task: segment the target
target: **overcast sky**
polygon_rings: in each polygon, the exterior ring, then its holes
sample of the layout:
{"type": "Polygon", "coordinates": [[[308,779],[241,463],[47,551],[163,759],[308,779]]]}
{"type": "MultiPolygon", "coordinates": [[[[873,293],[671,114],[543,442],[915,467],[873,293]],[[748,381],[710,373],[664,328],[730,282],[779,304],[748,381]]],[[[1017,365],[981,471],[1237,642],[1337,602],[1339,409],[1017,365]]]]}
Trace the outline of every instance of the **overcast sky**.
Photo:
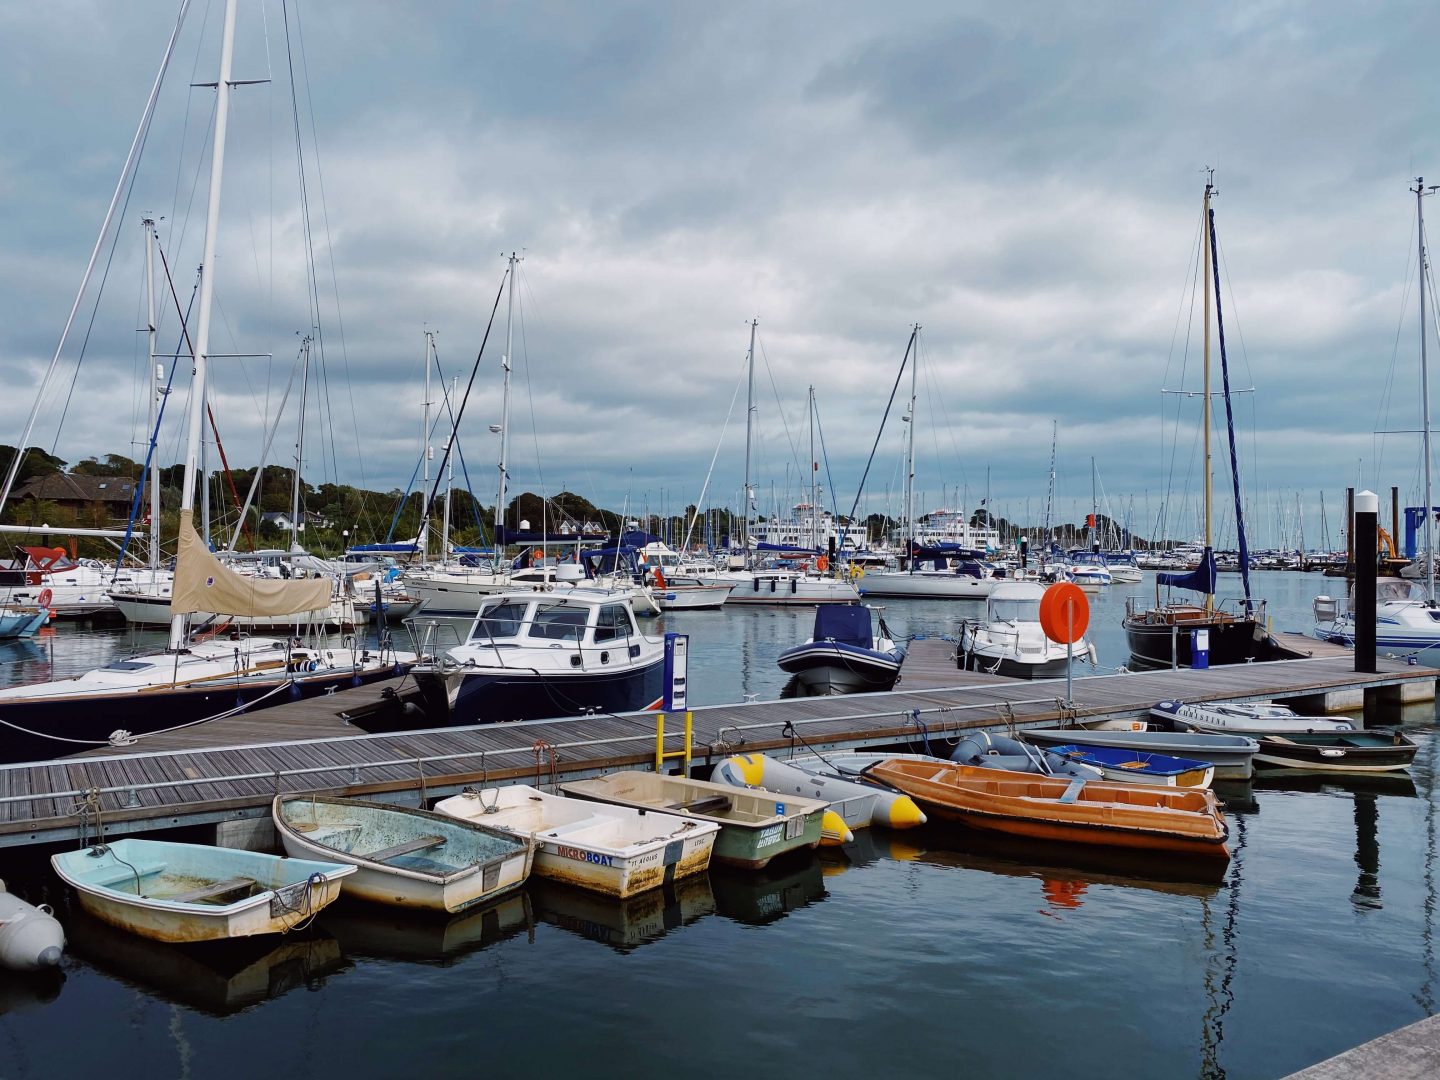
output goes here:
{"type": "MultiPolygon", "coordinates": [[[[744,452],[744,363],[750,318],[759,318],[755,478],[760,509],[798,500],[807,460],[806,392],[814,384],[835,503],[848,512],[913,324],[921,329],[916,483],[921,510],[990,498],[1000,512],[1039,520],[1047,494],[1052,421],[1058,426],[1058,517],[1089,510],[1091,456],[1112,510],[1145,534],[1165,490],[1197,490],[1197,402],[1162,398],[1161,389],[1198,388],[1200,314],[1191,302],[1204,169],[1213,167],[1233,384],[1241,460],[1257,526],[1273,530],[1300,492],[1313,544],[1322,488],[1334,523],[1344,485],[1415,488],[1419,455],[1413,434],[1377,440],[1375,429],[1419,426],[1413,176],[1440,173],[1436,4],[1244,4],[436,3],[240,0],[234,78],[274,80],[235,91],[227,160],[211,352],[273,354],[273,359],[216,359],[215,408],[231,462],[252,465],[310,323],[289,68],[296,67],[326,377],[311,388],[306,478],[404,488],[419,458],[425,328],[436,330],[441,368],[466,384],[511,250],[521,250],[510,427],[512,489],[572,490],[608,507],[675,511],[697,498],[729,416],[707,503],[738,505],[744,452]]],[[[59,336],[179,7],[178,2],[0,4],[0,159],[0,442],[16,442],[59,336]]],[[[183,304],[199,261],[214,91],[188,85],[215,79],[222,0],[196,0],[186,18],[102,290],[92,285],[32,439],[70,461],[112,450],[143,457],[141,211],[153,211],[183,304]]],[[[504,302],[459,434],[474,489],[486,503],[495,496],[504,302]]],[[[892,414],[867,483],[864,506],[899,513],[904,431],[892,414]]],[[[293,456],[294,398],[269,460],[293,456]]],[[[162,460],[178,460],[179,407],[162,435],[162,460]]],[[[174,307],[163,316],[162,350],[175,351],[174,307]]]]}

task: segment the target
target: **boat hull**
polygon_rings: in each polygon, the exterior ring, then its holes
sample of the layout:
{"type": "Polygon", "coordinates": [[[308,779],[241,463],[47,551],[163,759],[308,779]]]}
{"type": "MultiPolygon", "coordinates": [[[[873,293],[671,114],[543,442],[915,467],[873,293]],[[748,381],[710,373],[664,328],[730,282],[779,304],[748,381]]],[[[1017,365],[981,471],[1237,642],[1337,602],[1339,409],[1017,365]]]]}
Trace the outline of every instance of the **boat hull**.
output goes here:
{"type": "Polygon", "coordinates": [[[1252,620],[1207,621],[1202,618],[1188,618],[1170,622],[1151,620],[1152,613],[1125,617],[1124,625],[1133,667],[1152,668],[1193,667],[1192,630],[1209,630],[1209,666],[1219,666],[1291,658],[1296,655],[1276,644],[1258,623],[1252,620]]]}
{"type": "Polygon", "coordinates": [[[106,852],[94,860],[87,852],[68,852],[51,857],[55,871],[74,891],[83,909],[102,921],[142,937],[172,943],[204,942],[288,932],[339,897],[343,878],[355,872],[353,866],[288,859],[251,852],[206,848],[195,860],[218,868],[209,870],[185,864],[186,855],[177,849],[195,849],[201,846],[150,841],[124,840],[111,844],[106,852]],[[184,886],[247,875],[266,891],[225,906],[188,903],[124,891],[139,875],[147,892],[157,890],[152,881],[177,894],[184,886]]]}
{"type": "Polygon", "coordinates": [[[819,695],[873,692],[890,690],[899,678],[905,653],[897,649],[883,650],[866,649],[836,641],[811,641],[783,652],[776,662],[782,671],[795,676],[810,693],[819,695]]]}
{"type": "Polygon", "coordinates": [[[732,591],[732,585],[668,585],[653,589],[653,599],[662,611],[681,610],[711,610],[723,607],[732,591]]]}
{"type": "Polygon", "coordinates": [[[1212,792],[1196,790],[1170,791],[1162,789],[1051,778],[1019,773],[1010,774],[958,765],[936,769],[925,763],[885,761],[871,770],[873,778],[911,794],[929,814],[975,828],[1025,837],[1228,859],[1228,830],[1212,792]],[[1079,792],[1070,798],[1068,790],[1079,792]]]}
{"type": "Polygon", "coordinates": [[[652,773],[620,772],[590,780],[575,781],[560,785],[565,794],[619,805],[691,816],[721,826],[713,850],[713,860],[753,871],[763,868],[777,857],[796,850],[819,847],[827,804],[806,798],[776,796],[770,793],[652,773]],[[701,808],[713,800],[723,800],[723,807],[714,811],[701,808]]]}
{"type": "Polygon", "coordinates": [[[0,720],[7,726],[0,742],[0,764],[50,760],[108,744],[111,734],[120,729],[139,736],[202,720],[238,709],[260,709],[283,703],[315,697],[402,674],[409,666],[397,663],[357,670],[346,669],[286,674],[283,667],[272,677],[247,676],[242,686],[233,680],[209,679],[179,686],[122,692],[63,695],[47,698],[16,698],[0,701],[0,720]]]}
{"type": "Polygon", "coordinates": [[[416,680],[431,703],[448,700],[451,724],[462,725],[584,715],[587,711],[608,712],[633,712],[651,708],[662,698],[663,654],[646,666],[603,671],[529,673],[523,670],[472,669],[455,672],[424,670],[414,672],[416,680]]]}
{"type": "Polygon", "coordinates": [[[1022,737],[1028,741],[1049,746],[1071,743],[1158,753],[1206,761],[1214,767],[1214,778],[1240,780],[1252,778],[1254,770],[1254,758],[1259,744],[1253,739],[1233,734],[1195,734],[1137,731],[1107,731],[1076,729],[1029,729],[1022,732],[1022,737]]]}
{"type": "Polygon", "coordinates": [[[673,815],[556,796],[523,784],[504,788],[468,791],[437,803],[437,811],[460,819],[483,821],[497,829],[536,843],[534,874],[574,886],[622,899],[706,871],[712,856],[718,826],[673,815]]]}
{"type": "Polygon", "coordinates": [[[1394,772],[1409,769],[1419,749],[1411,740],[1399,735],[1387,737],[1378,733],[1356,733],[1352,735],[1318,736],[1307,738],[1299,736],[1282,737],[1264,736],[1260,738],[1260,748],[1255,760],[1266,767],[1323,772],[1361,774],[1394,772]]]}
{"type": "Polygon", "coordinates": [[[966,575],[920,571],[913,573],[901,572],[874,572],[865,574],[856,582],[861,597],[907,598],[916,597],[959,599],[986,599],[1002,578],[977,578],[966,575]]]}
{"type": "Polygon", "coordinates": [[[455,914],[519,887],[530,874],[533,849],[529,842],[428,811],[325,797],[281,797],[275,799],[271,813],[287,855],[297,858],[341,863],[357,867],[344,883],[345,895],[379,904],[455,914]],[[427,850],[419,866],[387,865],[318,841],[302,828],[305,808],[318,804],[345,816],[381,818],[380,830],[389,838],[413,839],[425,832],[470,831],[476,835],[467,838],[484,848],[461,866],[443,867],[433,861],[447,856],[427,850]]]}
{"type": "MultiPolygon", "coordinates": [[[[1033,660],[1021,660],[1009,655],[988,655],[981,651],[972,649],[963,649],[958,655],[958,666],[964,670],[983,672],[1016,679],[1035,679],[1064,678],[1069,662],[1064,656],[1033,660]]],[[[1074,655],[1078,659],[1085,655],[1077,650],[1074,655]]]]}

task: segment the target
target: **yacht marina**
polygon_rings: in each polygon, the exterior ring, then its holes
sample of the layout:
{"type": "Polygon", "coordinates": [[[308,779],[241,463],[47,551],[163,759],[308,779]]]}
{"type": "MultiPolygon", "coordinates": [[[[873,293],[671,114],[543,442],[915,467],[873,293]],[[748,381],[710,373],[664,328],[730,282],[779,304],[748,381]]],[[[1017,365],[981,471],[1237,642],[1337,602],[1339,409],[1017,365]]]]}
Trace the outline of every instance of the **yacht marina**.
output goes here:
{"type": "Polygon", "coordinates": [[[0,1079],[63,1076],[473,1076],[1142,1076],[1431,1075],[1440,995],[1440,598],[1428,357],[1435,329],[1424,177],[1371,190],[1357,181],[1430,156],[1423,109],[1386,102],[1390,124],[1355,123],[1379,105],[1357,56],[1409,70],[1392,21],[1271,12],[1058,13],[1044,23],[919,1],[902,21],[859,6],[820,23],[777,9],[346,8],[305,0],[164,0],[83,20],[41,6],[6,25],[0,75],[18,102],[0,166],[0,215],[15,234],[0,342],[12,376],[0,454],[0,1079]],[[1303,161],[1280,199],[1266,152],[1303,161]]]}

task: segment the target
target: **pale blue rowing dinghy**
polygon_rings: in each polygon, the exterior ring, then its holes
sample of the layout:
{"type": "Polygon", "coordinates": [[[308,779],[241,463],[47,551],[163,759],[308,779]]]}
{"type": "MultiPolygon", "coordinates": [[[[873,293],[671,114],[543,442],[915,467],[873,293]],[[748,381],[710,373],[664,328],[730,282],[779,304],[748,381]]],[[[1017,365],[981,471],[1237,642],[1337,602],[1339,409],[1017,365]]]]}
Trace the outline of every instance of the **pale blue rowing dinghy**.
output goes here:
{"type": "Polygon", "coordinates": [[[54,871],[75,891],[82,907],[97,918],[144,937],[173,943],[210,941],[289,931],[303,923],[339,896],[342,878],[355,872],[355,867],[328,862],[295,859],[241,850],[131,838],[52,856],[54,871]]]}
{"type": "Polygon", "coordinates": [[[352,865],[357,872],[344,883],[346,894],[378,903],[456,913],[521,886],[531,872],[534,842],[484,825],[420,809],[320,795],[276,796],[271,812],[286,852],[299,857],[325,859],[352,865]]]}

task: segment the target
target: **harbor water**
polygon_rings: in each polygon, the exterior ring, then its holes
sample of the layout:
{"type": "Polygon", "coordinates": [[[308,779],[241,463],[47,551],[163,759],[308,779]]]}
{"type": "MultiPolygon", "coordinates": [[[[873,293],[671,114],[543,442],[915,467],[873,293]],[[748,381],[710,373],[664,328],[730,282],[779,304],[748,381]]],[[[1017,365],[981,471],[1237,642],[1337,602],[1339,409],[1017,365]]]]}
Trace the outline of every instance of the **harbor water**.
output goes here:
{"type": "MultiPolygon", "coordinates": [[[[0,852],[0,876],[30,901],[54,903],[72,941],[59,977],[37,980],[0,973],[0,1079],[71,1076],[103,1069],[107,1077],[374,1076],[713,1076],[1278,1077],[1436,1011],[1437,825],[1435,711],[1428,702],[1404,717],[1420,749],[1410,776],[1353,780],[1294,776],[1220,788],[1231,825],[1233,859],[1223,873],[1154,858],[982,837],[955,827],[861,831],[852,847],[778,863],[759,875],[724,870],[620,904],[539,882],[487,909],[440,921],[342,902],[295,935],[219,948],[169,948],[127,937],[83,917],[36,852],[0,852]]],[[[810,612],[739,608],[672,615],[655,623],[691,636],[691,698],[697,704],[778,697],[785,680],[774,658],[809,634],[810,612]]],[[[8,680],[91,666],[138,642],[127,632],[83,635],[64,627],[50,639],[0,653],[8,680]]],[[[1313,574],[1255,574],[1279,630],[1306,630],[1312,596],[1344,584],[1313,574]]],[[[897,637],[950,634],[983,606],[956,602],[884,601],[882,615],[897,637]]],[[[1124,664],[1124,596],[1154,593],[1148,581],[1093,596],[1092,636],[1104,671],[1124,664]]],[[[1239,577],[1223,575],[1221,592],[1238,591],[1239,577]]]]}

